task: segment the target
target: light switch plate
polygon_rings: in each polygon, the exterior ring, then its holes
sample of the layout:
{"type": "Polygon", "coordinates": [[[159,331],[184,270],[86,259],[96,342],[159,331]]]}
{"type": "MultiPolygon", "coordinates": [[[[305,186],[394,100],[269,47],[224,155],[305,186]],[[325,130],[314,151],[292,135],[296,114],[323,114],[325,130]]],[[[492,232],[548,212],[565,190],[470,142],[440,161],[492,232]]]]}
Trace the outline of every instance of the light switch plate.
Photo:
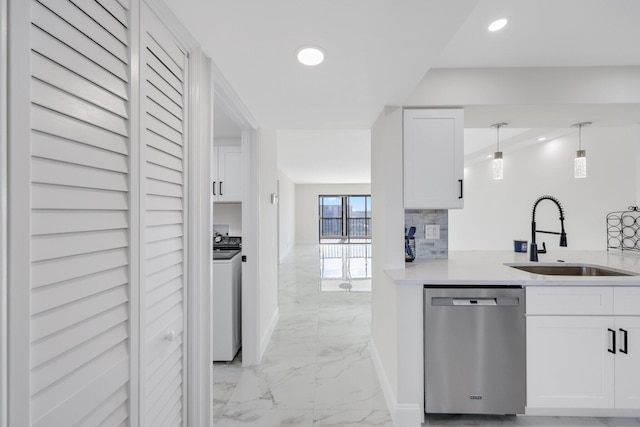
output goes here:
{"type": "Polygon", "coordinates": [[[440,225],[428,224],[426,225],[425,226],[425,239],[430,240],[436,240],[440,239],[440,225]]]}

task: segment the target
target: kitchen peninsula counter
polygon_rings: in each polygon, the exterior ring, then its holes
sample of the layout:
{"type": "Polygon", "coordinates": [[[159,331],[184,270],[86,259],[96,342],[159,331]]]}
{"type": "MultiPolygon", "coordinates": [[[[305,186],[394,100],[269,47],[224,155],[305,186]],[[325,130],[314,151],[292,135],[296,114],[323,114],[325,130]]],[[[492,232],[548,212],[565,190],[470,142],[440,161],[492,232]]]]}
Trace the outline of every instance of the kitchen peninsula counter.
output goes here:
{"type": "Polygon", "coordinates": [[[529,253],[518,253],[511,251],[450,251],[447,259],[417,260],[411,263],[406,263],[404,269],[396,269],[386,270],[387,275],[398,285],[455,285],[482,286],[490,285],[517,286],[571,285],[584,286],[640,286],[640,252],[626,251],[602,251],[553,250],[539,256],[539,262],[529,262],[529,253]],[[560,259],[566,264],[586,264],[606,267],[638,274],[637,276],[572,276],[544,275],[525,272],[503,264],[530,264],[534,265],[557,264],[560,259]]]}

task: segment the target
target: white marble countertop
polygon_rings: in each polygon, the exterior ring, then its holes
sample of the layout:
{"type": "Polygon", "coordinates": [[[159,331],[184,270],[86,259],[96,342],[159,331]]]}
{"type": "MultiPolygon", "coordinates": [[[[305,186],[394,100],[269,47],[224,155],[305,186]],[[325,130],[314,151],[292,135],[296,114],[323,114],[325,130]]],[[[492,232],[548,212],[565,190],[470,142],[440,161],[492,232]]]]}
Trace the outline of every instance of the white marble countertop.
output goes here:
{"type": "Polygon", "coordinates": [[[640,252],[624,251],[591,251],[553,250],[539,256],[539,262],[532,265],[555,264],[561,259],[565,264],[574,263],[588,264],[636,273],[638,276],[601,276],[587,277],[544,275],[525,272],[503,264],[508,263],[529,264],[528,253],[518,253],[510,251],[449,251],[449,259],[418,260],[405,264],[405,269],[386,270],[387,275],[398,285],[462,285],[475,286],[498,285],[544,286],[549,285],[594,286],[640,286],[640,252]]]}

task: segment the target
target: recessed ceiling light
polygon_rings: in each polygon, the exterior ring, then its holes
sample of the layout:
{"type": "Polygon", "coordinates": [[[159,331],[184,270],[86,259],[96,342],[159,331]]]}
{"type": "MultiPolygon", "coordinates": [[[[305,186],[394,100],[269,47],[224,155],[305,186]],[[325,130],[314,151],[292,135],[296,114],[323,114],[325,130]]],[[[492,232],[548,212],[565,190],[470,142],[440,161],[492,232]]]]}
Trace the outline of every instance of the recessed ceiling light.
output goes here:
{"type": "Polygon", "coordinates": [[[537,141],[542,142],[547,140],[547,137],[539,137],[537,140],[537,141]]]}
{"type": "Polygon", "coordinates": [[[496,20],[493,22],[488,26],[488,30],[492,32],[498,31],[505,27],[508,21],[504,17],[500,19],[496,20]]]}
{"type": "Polygon", "coordinates": [[[318,65],[324,61],[324,52],[320,48],[316,47],[302,47],[297,52],[297,58],[299,62],[305,65],[310,66],[314,66],[318,65]]]}

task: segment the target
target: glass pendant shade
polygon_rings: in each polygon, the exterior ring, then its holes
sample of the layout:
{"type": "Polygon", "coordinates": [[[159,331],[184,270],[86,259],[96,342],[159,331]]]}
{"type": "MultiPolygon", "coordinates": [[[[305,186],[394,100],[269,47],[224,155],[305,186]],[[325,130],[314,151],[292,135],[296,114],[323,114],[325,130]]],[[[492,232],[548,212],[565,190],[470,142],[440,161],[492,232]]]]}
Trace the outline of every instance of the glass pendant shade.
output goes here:
{"type": "Polygon", "coordinates": [[[495,180],[499,180],[503,179],[503,159],[502,152],[498,151],[494,153],[493,166],[492,164],[493,170],[493,179],[495,180]]]}
{"type": "Polygon", "coordinates": [[[493,180],[502,180],[504,175],[503,160],[503,154],[500,150],[500,139],[499,132],[500,128],[507,125],[507,123],[497,123],[490,126],[496,128],[496,150],[493,156],[492,170],[493,180]]]}
{"type": "Polygon", "coordinates": [[[590,122],[583,122],[572,125],[574,127],[578,127],[579,132],[578,135],[579,144],[574,161],[574,178],[587,178],[587,167],[586,150],[582,149],[581,135],[582,127],[587,126],[593,124],[590,122]]]}
{"type": "Polygon", "coordinates": [[[579,150],[576,152],[576,156],[574,160],[574,178],[586,178],[587,174],[587,167],[586,150],[579,150]]]}

